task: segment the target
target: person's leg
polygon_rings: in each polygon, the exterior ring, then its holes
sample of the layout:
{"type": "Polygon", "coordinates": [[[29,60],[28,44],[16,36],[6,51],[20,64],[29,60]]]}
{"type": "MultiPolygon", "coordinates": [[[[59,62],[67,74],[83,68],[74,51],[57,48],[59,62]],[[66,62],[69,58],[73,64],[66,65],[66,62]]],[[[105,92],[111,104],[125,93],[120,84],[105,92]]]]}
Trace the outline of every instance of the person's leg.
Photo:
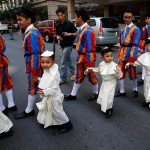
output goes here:
{"type": "Polygon", "coordinates": [[[126,62],[125,61],[121,61],[120,60],[119,65],[123,74],[122,79],[121,77],[118,81],[119,87],[119,92],[115,94],[115,97],[123,96],[127,95],[126,94],[124,86],[124,80],[126,76],[126,67],[125,69],[126,62]]]}
{"type": "Polygon", "coordinates": [[[28,85],[28,101],[27,106],[25,110],[24,112],[23,110],[23,112],[19,114],[15,114],[14,117],[16,119],[20,119],[25,118],[31,116],[35,114],[34,109],[34,105],[36,100],[38,87],[38,83],[33,81],[33,76],[30,72],[25,75],[27,75],[28,85]]]}
{"type": "MultiPolygon", "coordinates": [[[[88,77],[89,82],[91,82],[92,86],[93,94],[92,95],[88,100],[88,101],[92,101],[97,99],[98,97],[98,79],[97,74],[93,72],[94,73],[88,73],[87,77],[88,77]]],[[[85,67],[85,69],[86,69],[86,68],[85,67]]]]}
{"type": "Polygon", "coordinates": [[[5,73],[4,86],[5,84],[4,88],[5,92],[8,102],[8,109],[11,110],[17,110],[17,108],[14,102],[13,95],[13,90],[12,92],[13,85],[12,81],[8,73],[8,67],[7,65],[5,69],[5,73]]]}
{"type": "Polygon", "coordinates": [[[0,111],[4,111],[6,107],[4,106],[3,101],[2,94],[0,92],[0,111]]]}
{"type": "Polygon", "coordinates": [[[144,84],[145,70],[145,69],[142,65],[142,75],[141,79],[136,83],[138,83],[138,87],[139,86],[144,84]]]}
{"type": "Polygon", "coordinates": [[[71,94],[70,94],[66,96],[65,95],[65,100],[76,100],[76,96],[81,84],[83,81],[85,77],[84,70],[85,66],[84,68],[84,63],[77,64],[76,62],[75,71],[75,78],[73,88],[71,94]]]}
{"type": "Polygon", "coordinates": [[[72,46],[71,46],[69,47],[68,48],[68,53],[67,51],[68,55],[67,53],[68,57],[67,59],[68,67],[68,68],[72,75],[74,75],[75,71],[74,67],[73,67],[71,58],[72,46]]]}
{"type": "Polygon", "coordinates": [[[128,71],[129,79],[132,80],[133,92],[133,98],[136,98],[138,96],[137,83],[137,78],[136,67],[133,66],[129,66],[128,71]]]}
{"type": "Polygon", "coordinates": [[[67,61],[68,55],[67,51],[68,49],[67,48],[63,48],[62,50],[62,54],[61,65],[60,77],[62,81],[65,81],[63,82],[62,83],[66,82],[67,78],[67,61]]]}

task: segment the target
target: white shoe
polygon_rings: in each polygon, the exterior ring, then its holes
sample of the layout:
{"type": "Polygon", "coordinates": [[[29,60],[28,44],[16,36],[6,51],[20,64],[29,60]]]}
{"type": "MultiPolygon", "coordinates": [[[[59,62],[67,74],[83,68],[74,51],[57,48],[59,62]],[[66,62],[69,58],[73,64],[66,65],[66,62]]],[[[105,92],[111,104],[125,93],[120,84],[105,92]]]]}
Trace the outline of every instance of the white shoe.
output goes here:
{"type": "Polygon", "coordinates": [[[74,75],[69,79],[72,81],[74,81],[74,75]]]}
{"type": "Polygon", "coordinates": [[[61,79],[59,84],[63,84],[67,82],[61,79]]]}

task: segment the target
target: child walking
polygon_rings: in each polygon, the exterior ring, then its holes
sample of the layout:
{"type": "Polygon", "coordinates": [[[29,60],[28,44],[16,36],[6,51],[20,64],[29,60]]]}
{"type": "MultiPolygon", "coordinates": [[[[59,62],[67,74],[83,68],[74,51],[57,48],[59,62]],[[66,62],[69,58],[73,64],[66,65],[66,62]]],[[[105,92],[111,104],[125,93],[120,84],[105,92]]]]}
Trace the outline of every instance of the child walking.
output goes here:
{"type": "Polygon", "coordinates": [[[13,84],[11,79],[8,73],[8,66],[9,62],[7,58],[4,54],[4,53],[6,49],[5,41],[1,35],[0,36],[0,111],[1,111],[5,114],[9,113],[7,112],[9,111],[13,111],[17,110],[17,108],[14,102],[13,97],[13,91],[12,93],[13,84]],[[2,92],[5,91],[6,96],[8,100],[8,107],[5,107],[3,103],[2,92]]]}
{"type": "Polygon", "coordinates": [[[42,76],[43,77],[39,79],[40,81],[38,87],[38,93],[43,98],[41,102],[37,103],[36,104],[39,110],[39,112],[37,118],[38,122],[43,125],[44,125],[44,128],[46,128],[53,125],[58,125],[59,134],[70,130],[73,128],[71,123],[69,119],[63,109],[63,102],[64,96],[61,92],[59,85],[60,81],[60,75],[58,70],[58,66],[55,62],[54,57],[54,53],[47,50],[41,55],[41,67],[43,68],[44,72],[42,76]]]}
{"type": "MultiPolygon", "coordinates": [[[[146,42],[146,46],[147,52],[141,55],[136,59],[138,60],[134,62],[133,66],[137,66],[139,65],[143,66],[146,72],[145,71],[144,84],[144,92],[145,102],[143,103],[142,104],[143,107],[147,107],[150,108],[150,38],[148,38],[146,42]]],[[[131,65],[133,64],[127,64],[127,66],[131,65]]]]}
{"type": "Polygon", "coordinates": [[[117,78],[121,78],[122,77],[122,73],[120,68],[119,68],[115,62],[113,62],[113,56],[112,52],[110,48],[103,48],[101,52],[102,60],[103,60],[99,65],[98,67],[90,68],[87,69],[89,73],[91,71],[96,72],[100,72],[100,73],[102,76],[102,84],[100,88],[99,95],[97,101],[97,103],[101,105],[101,111],[105,113],[105,117],[108,118],[112,117],[113,109],[112,110],[113,104],[113,102],[115,91],[117,80],[117,78]]]}

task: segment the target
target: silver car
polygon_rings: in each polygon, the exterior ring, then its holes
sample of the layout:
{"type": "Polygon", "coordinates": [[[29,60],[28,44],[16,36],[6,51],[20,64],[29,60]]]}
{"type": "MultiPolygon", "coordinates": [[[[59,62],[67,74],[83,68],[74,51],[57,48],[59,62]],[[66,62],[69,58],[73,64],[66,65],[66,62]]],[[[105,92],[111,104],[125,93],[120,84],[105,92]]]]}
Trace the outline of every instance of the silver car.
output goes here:
{"type": "MultiPolygon", "coordinates": [[[[96,46],[107,46],[111,47],[116,44],[118,43],[118,41],[120,29],[116,19],[111,17],[91,17],[87,22],[95,32],[96,34],[96,46]]],[[[75,25],[75,20],[73,20],[72,21],[75,25]]]]}

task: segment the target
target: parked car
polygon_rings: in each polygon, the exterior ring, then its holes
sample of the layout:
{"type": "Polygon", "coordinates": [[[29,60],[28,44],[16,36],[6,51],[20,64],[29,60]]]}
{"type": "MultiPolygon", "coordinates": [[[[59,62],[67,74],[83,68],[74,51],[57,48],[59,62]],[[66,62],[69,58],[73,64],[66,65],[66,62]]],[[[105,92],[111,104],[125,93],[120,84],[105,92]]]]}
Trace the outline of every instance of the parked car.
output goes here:
{"type": "Polygon", "coordinates": [[[44,38],[45,42],[49,42],[53,41],[53,36],[56,32],[56,24],[60,21],[56,20],[46,20],[39,22],[37,25],[37,27],[40,32],[44,38]]]}
{"type": "MultiPolygon", "coordinates": [[[[96,34],[96,46],[107,46],[111,47],[116,44],[118,43],[119,34],[120,30],[118,23],[116,19],[111,17],[91,17],[87,22],[95,32],[96,34]]],[[[75,20],[73,20],[72,21],[75,25],[75,20]]]]}
{"type": "Polygon", "coordinates": [[[4,23],[6,22],[0,21],[0,32],[8,32],[8,24],[4,23]]]}

